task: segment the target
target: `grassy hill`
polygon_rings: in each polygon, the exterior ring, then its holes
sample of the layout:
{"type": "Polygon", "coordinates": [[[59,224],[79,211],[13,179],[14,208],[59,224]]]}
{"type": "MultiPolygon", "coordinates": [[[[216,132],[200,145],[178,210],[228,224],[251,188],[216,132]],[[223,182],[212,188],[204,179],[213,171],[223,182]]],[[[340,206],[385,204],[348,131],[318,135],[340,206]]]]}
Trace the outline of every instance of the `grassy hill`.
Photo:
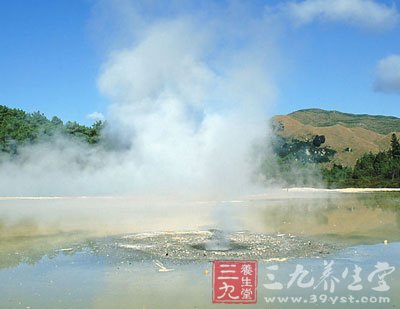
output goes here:
{"type": "Polygon", "coordinates": [[[381,134],[386,135],[392,132],[396,132],[400,131],[400,118],[389,116],[344,113],[336,111],[328,111],[320,109],[304,109],[289,114],[290,117],[297,120],[304,125],[311,125],[317,127],[328,127],[336,125],[341,125],[348,128],[362,128],[381,134]]]}
{"type": "Polygon", "coordinates": [[[278,135],[287,138],[293,138],[306,141],[311,140],[317,135],[324,135],[326,139],[324,145],[336,151],[331,163],[341,164],[345,166],[354,166],[356,160],[364,154],[369,152],[376,153],[380,151],[387,150],[389,146],[392,132],[400,136],[400,118],[385,116],[360,115],[344,113],[336,111],[329,111],[318,109],[304,109],[285,115],[275,116],[273,120],[276,126],[280,128],[277,132],[278,135]]]}

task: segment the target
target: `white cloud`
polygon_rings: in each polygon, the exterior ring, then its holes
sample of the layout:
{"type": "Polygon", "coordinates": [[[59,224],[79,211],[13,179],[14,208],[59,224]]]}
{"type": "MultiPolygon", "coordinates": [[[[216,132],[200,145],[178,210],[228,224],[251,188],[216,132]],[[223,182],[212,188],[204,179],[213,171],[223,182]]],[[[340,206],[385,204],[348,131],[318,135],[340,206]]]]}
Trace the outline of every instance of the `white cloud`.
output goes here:
{"type": "Polygon", "coordinates": [[[379,92],[396,93],[400,93],[400,55],[391,55],[379,61],[376,68],[376,77],[374,85],[374,89],[379,92]]]}
{"type": "Polygon", "coordinates": [[[327,22],[342,22],[352,24],[361,27],[376,30],[380,30],[393,28],[399,22],[400,16],[395,6],[390,6],[370,0],[306,0],[299,2],[289,2],[280,7],[282,12],[290,17],[297,26],[308,24],[317,20],[327,22]]]}
{"type": "Polygon", "coordinates": [[[96,112],[91,113],[86,116],[87,118],[95,121],[103,121],[105,118],[103,114],[99,112],[95,111],[96,112]]]}

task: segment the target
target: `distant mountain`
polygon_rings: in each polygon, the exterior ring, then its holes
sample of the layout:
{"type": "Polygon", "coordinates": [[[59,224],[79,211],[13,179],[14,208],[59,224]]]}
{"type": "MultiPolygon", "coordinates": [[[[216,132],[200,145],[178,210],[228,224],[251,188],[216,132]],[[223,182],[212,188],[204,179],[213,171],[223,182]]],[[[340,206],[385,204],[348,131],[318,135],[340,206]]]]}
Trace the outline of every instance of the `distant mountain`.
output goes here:
{"type": "Polygon", "coordinates": [[[332,161],[333,163],[340,164],[347,166],[353,166],[358,158],[364,154],[370,152],[374,153],[389,149],[391,134],[395,133],[400,137],[400,118],[388,116],[378,116],[362,114],[352,114],[335,111],[328,111],[320,109],[304,109],[285,115],[274,116],[273,120],[277,135],[287,138],[293,138],[306,141],[312,141],[316,135],[325,136],[325,142],[323,145],[336,151],[332,161]]]}

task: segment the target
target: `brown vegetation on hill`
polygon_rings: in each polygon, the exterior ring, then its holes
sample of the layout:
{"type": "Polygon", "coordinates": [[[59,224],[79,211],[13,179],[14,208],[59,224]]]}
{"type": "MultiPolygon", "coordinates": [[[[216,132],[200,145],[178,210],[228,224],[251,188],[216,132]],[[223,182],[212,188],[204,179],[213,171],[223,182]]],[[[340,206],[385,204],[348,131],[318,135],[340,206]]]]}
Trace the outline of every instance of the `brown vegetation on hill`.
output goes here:
{"type": "MultiPolygon", "coordinates": [[[[290,115],[279,115],[274,117],[274,121],[283,124],[283,130],[277,131],[278,135],[288,138],[293,138],[301,140],[311,140],[317,135],[324,135],[326,140],[324,145],[337,151],[331,163],[341,164],[345,166],[354,166],[356,160],[364,154],[369,152],[376,153],[380,151],[387,150],[389,147],[391,137],[391,133],[387,134],[381,134],[365,128],[366,127],[349,127],[342,123],[328,126],[314,126],[310,124],[303,124],[290,115]]],[[[308,123],[313,123],[311,119],[308,123]]],[[[399,131],[395,134],[400,135],[399,131]]]]}

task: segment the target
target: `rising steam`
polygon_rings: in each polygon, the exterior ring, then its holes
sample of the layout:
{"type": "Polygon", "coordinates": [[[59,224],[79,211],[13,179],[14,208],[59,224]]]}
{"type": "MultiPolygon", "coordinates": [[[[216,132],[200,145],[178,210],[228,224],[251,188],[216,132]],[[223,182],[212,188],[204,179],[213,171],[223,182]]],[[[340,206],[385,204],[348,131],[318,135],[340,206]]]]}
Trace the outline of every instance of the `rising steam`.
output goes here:
{"type": "Polygon", "coordinates": [[[246,194],[256,188],[257,178],[257,165],[251,153],[255,144],[264,143],[267,134],[266,113],[275,95],[274,86],[270,79],[274,69],[271,63],[276,62],[273,36],[266,29],[267,22],[260,16],[249,16],[237,9],[228,8],[223,20],[201,18],[201,13],[155,19],[141,25],[132,37],[126,36],[124,45],[110,51],[101,69],[98,81],[99,89],[110,101],[104,138],[112,145],[112,149],[95,148],[63,138],[23,148],[20,157],[12,162],[3,163],[1,167],[0,195],[129,195],[228,196],[246,194]]]}

